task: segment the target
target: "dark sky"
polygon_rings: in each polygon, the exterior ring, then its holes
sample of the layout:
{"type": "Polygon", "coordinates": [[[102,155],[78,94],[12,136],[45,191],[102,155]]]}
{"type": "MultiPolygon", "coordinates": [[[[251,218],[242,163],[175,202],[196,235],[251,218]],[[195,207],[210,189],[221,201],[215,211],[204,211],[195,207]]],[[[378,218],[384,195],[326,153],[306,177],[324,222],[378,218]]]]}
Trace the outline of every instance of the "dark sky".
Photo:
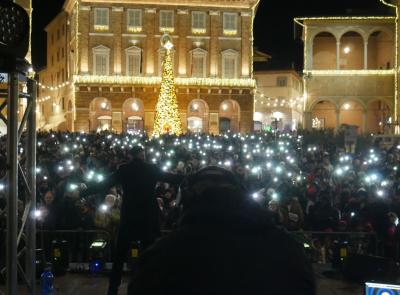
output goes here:
{"type": "MultiPolygon", "coordinates": [[[[261,0],[255,21],[254,33],[255,35],[255,46],[262,51],[271,55],[274,61],[283,65],[288,65],[292,62],[300,63],[299,58],[300,58],[301,44],[294,41],[294,33],[293,18],[297,16],[320,16],[347,15],[386,15],[391,13],[391,9],[381,4],[379,0],[261,0]]],[[[34,11],[33,18],[33,59],[36,70],[45,66],[45,52],[46,48],[44,28],[61,9],[64,0],[33,0],[33,7],[34,11]]]]}

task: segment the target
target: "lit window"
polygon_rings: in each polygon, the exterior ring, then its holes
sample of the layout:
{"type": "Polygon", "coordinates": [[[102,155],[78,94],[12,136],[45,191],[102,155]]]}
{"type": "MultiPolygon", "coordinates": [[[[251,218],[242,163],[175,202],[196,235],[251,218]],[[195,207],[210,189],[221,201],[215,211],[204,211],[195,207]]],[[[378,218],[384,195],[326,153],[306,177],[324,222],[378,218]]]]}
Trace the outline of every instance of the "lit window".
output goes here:
{"type": "Polygon", "coordinates": [[[225,35],[233,35],[237,34],[237,13],[224,13],[223,16],[223,30],[225,35]]]}
{"type": "Polygon", "coordinates": [[[281,76],[279,77],[277,77],[277,86],[280,87],[286,87],[287,85],[287,77],[281,76]]]}
{"type": "Polygon", "coordinates": [[[194,77],[205,77],[206,75],[206,61],[207,53],[204,49],[197,48],[191,52],[191,76],[194,77]]]}
{"type": "Polygon", "coordinates": [[[141,53],[142,55],[142,51],[140,48],[136,47],[131,47],[127,49],[126,50],[126,74],[129,76],[139,76],[141,73],[141,64],[142,58],[141,53]]]}
{"type": "Polygon", "coordinates": [[[128,31],[133,32],[138,32],[142,31],[142,11],[138,9],[128,9],[128,22],[127,20],[128,26],[128,31]]]}
{"type": "Polygon", "coordinates": [[[160,31],[165,32],[173,32],[174,30],[174,12],[171,10],[161,10],[160,13],[160,31]]]}
{"type": "Polygon", "coordinates": [[[109,26],[109,9],[107,8],[95,8],[94,11],[94,26],[95,30],[108,30],[109,26]]]}
{"type": "Polygon", "coordinates": [[[233,50],[227,50],[222,53],[222,78],[236,78],[237,76],[237,66],[238,52],[237,52],[233,50]]]}
{"type": "Polygon", "coordinates": [[[109,75],[109,63],[110,49],[104,46],[101,45],[94,48],[93,49],[93,71],[94,75],[109,75]]]}
{"type": "Polygon", "coordinates": [[[194,11],[193,13],[192,11],[192,31],[195,35],[196,33],[198,34],[205,33],[206,31],[206,14],[203,12],[198,11],[194,11]]]}

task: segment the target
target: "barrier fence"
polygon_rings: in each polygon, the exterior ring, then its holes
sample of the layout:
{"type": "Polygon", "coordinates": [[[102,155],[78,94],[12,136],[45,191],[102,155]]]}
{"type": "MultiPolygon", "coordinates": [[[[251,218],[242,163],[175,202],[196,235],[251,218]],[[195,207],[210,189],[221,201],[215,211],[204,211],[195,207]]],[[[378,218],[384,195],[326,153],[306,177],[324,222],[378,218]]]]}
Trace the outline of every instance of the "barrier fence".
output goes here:
{"type": "MultiPolygon", "coordinates": [[[[337,259],[344,258],[351,254],[360,254],[380,256],[385,256],[385,249],[383,241],[379,240],[375,233],[357,232],[323,232],[303,231],[289,232],[297,241],[303,245],[310,260],[314,263],[328,263],[333,262],[337,259]]],[[[91,259],[90,247],[94,241],[103,240],[106,244],[103,250],[103,257],[106,262],[112,261],[112,257],[115,235],[103,230],[38,230],[36,248],[42,248],[46,261],[51,261],[55,253],[54,247],[62,248],[66,253],[69,262],[75,262],[80,263],[87,262],[91,259]]],[[[163,236],[167,235],[172,231],[162,231],[163,236]]],[[[0,250],[2,243],[0,240],[0,250]]],[[[0,253],[1,256],[5,253],[0,253]]]]}

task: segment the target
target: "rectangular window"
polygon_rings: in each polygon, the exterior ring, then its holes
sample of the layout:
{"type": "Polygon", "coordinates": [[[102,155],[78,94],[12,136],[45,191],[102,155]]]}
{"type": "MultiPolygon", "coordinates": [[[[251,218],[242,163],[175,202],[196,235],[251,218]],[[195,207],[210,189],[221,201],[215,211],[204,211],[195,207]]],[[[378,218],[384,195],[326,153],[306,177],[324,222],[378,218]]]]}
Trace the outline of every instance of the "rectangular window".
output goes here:
{"type": "Polygon", "coordinates": [[[139,52],[137,53],[133,53],[127,54],[127,75],[130,76],[139,76],[141,73],[141,53],[139,52]]]}
{"type": "Polygon", "coordinates": [[[192,13],[192,32],[195,33],[205,33],[206,31],[206,14],[203,12],[199,11],[195,11],[193,12],[192,13]]]}
{"type": "Polygon", "coordinates": [[[193,54],[192,61],[192,76],[195,77],[204,77],[205,75],[205,58],[204,54],[193,54]]]}
{"type": "Polygon", "coordinates": [[[236,13],[224,13],[223,16],[223,31],[225,35],[233,35],[237,34],[237,24],[238,14],[236,13]]]}
{"type": "Polygon", "coordinates": [[[108,75],[108,55],[106,54],[100,53],[96,53],[94,56],[94,62],[95,60],[94,69],[94,75],[108,75]]]}
{"type": "Polygon", "coordinates": [[[223,78],[236,78],[236,57],[234,56],[225,56],[223,59],[223,78]]]}
{"type": "Polygon", "coordinates": [[[283,76],[279,76],[281,77],[277,77],[277,86],[280,87],[286,87],[287,85],[287,77],[283,76]]]}
{"type": "Polygon", "coordinates": [[[174,30],[174,12],[171,10],[161,10],[160,13],[160,31],[165,32],[173,32],[174,30]]]}
{"type": "Polygon", "coordinates": [[[109,26],[109,9],[107,8],[95,8],[94,11],[94,26],[95,30],[108,30],[109,26]]]}
{"type": "Polygon", "coordinates": [[[127,13],[128,19],[127,18],[128,31],[133,32],[138,32],[142,31],[142,11],[139,9],[128,9],[127,13]]]}

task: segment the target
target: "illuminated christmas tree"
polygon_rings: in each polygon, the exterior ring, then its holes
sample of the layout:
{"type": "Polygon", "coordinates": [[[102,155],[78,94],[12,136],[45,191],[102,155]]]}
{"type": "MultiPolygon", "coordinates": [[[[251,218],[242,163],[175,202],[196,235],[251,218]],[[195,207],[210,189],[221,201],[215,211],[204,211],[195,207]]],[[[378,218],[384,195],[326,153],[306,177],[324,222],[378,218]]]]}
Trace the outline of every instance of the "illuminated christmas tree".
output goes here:
{"type": "Polygon", "coordinates": [[[164,35],[161,39],[161,43],[165,50],[165,56],[162,65],[162,78],[160,91],[158,101],[156,107],[156,111],[154,127],[153,136],[159,136],[163,134],[171,134],[180,135],[182,131],[181,123],[179,115],[178,108],[175,85],[171,52],[172,46],[171,38],[167,35],[164,35]]]}

